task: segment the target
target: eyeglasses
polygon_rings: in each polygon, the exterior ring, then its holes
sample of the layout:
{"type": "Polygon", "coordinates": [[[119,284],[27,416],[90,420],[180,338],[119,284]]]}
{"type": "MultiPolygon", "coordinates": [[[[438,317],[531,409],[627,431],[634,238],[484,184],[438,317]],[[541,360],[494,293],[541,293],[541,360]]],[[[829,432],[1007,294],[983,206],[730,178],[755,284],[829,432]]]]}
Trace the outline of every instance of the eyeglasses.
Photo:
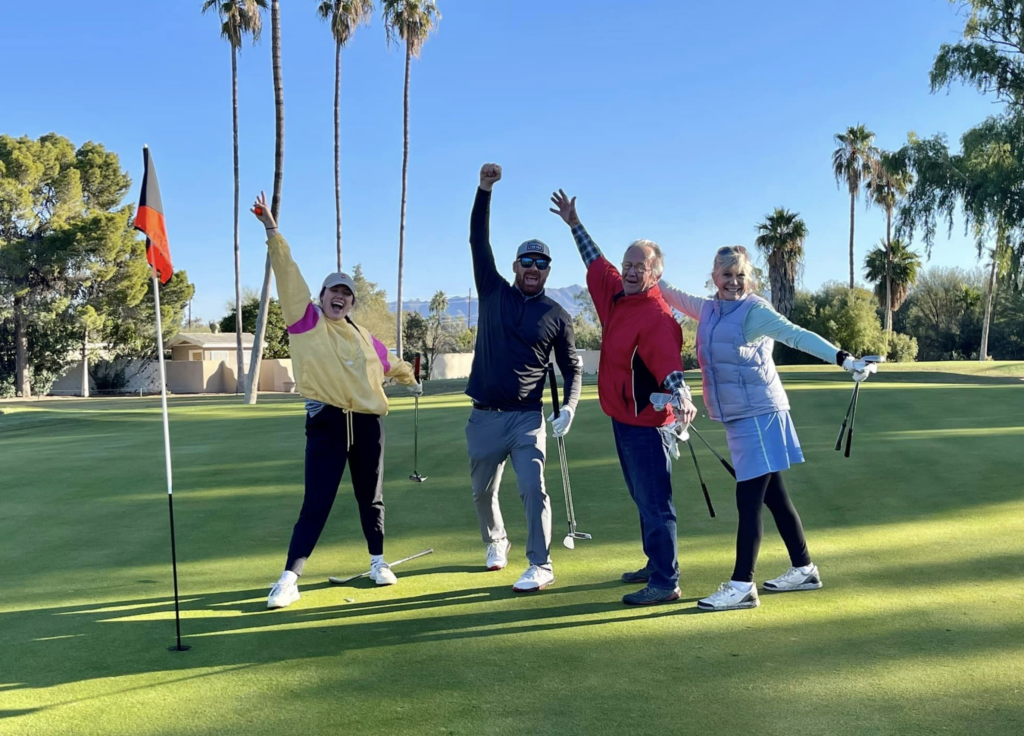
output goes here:
{"type": "Polygon", "coordinates": [[[738,253],[746,255],[748,250],[743,246],[725,246],[718,249],[717,254],[720,255],[727,255],[733,253],[738,253]]]}
{"type": "Polygon", "coordinates": [[[536,266],[538,270],[543,271],[548,270],[550,263],[550,259],[546,258],[535,258],[527,256],[521,256],[518,260],[520,266],[526,269],[536,266]]]}
{"type": "Polygon", "coordinates": [[[622,275],[625,276],[632,268],[639,277],[645,275],[650,269],[646,263],[644,262],[634,264],[629,262],[623,262],[621,268],[622,275]]]}

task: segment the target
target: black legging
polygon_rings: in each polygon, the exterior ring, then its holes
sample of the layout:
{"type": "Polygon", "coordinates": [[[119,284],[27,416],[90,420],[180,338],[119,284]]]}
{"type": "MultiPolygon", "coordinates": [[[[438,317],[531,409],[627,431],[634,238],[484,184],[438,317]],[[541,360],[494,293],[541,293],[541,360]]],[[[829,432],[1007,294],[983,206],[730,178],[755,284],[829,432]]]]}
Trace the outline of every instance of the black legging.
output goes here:
{"type": "Polygon", "coordinates": [[[304,501],[292,535],[285,569],[301,575],[306,560],[311,554],[323,530],[336,497],[346,464],[350,466],[353,489],[358,505],[362,528],[370,555],[383,555],[385,511],[382,492],[384,433],[382,417],[373,414],[347,413],[334,406],[326,405],[306,420],[305,483],[304,501]],[[349,447],[348,429],[350,422],[353,430],[349,447]]]}
{"type": "Polygon", "coordinates": [[[737,483],[736,496],[739,519],[736,549],[736,559],[732,580],[740,582],[752,582],[763,531],[761,510],[763,504],[768,507],[790,555],[791,565],[795,567],[807,566],[811,562],[800,518],[788,495],[780,472],[775,472],[737,483]]]}

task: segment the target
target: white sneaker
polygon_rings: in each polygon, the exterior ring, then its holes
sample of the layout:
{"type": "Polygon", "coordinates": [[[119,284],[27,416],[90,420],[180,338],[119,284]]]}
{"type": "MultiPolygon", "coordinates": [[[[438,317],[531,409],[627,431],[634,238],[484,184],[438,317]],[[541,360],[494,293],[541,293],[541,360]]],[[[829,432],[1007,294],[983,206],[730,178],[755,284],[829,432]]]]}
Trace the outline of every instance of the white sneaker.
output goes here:
{"type": "Polygon", "coordinates": [[[551,568],[531,564],[513,587],[513,591],[523,593],[536,592],[546,587],[555,582],[555,577],[551,568]]]}
{"type": "Polygon", "coordinates": [[[397,578],[386,562],[382,562],[371,565],[370,574],[370,578],[378,585],[385,586],[397,583],[397,578]]]}
{"type": "Polygon", "coordinates": [[[698,608],[710,611],[719,611],[754,608],[758,607],[760,603],[756,585],[752,585],[749,591],[743,591],[733,586],[730,582],[726,581],[720,585],[717,591],[707,598],[698,601],[698,608]]]}
{"type": "Polygon", "coordinates": [[[300,595],[296,583],[282,583],[278,582],[273,585],[269,594],[267,604],[267,609],[277,609],[286,607],[299,599],[300,595]]]}
{"type": "Polygon", "coordinates": [[[511,544],[507,538],[497,542],[487,543],[486,566],[489,571],[501,570],[507,566],[507,557],[508,553],[511,548],[511,544]]]}
{"type": "Polygon", "coordinates": [[[763,582],[763,589],[774,592],[788,592],[820,589],[823,585],[818,568],[813,563],[803,568],[790,567],[786,573],[774,579],[763,582]]]}

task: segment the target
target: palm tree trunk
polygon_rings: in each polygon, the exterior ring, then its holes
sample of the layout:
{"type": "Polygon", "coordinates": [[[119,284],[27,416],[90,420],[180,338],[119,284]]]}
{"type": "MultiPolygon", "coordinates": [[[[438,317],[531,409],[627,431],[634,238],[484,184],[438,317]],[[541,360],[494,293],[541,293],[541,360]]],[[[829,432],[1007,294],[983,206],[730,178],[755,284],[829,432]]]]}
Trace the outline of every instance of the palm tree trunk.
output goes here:
{"type": "Polygon", "coordinates": [[[850,280],[849,289],[855,288],[854,252],[854,234],[855,212],[855,199],[856,191],[851,189],[850,196],[850,238],[849,238],[850,280]]]}
{"type": "Polygon", "coordinates": [[[339,41],[336,46],[335,81],[334,110],[334,143],[336,222],[337,266],[338,271],[342,271],[342,224],[340,178],[340,95],[341,73],[341,55],[342,47],[339,41]]]}
{"type": "Polygon", "coordinates": [[[15,334],[16,389],[16,394],[24,398],[31,397],[31,387],[27,363],[28,346],[25,325],[24,296],[16,296],[13,301],[15,334]]]}
{"type": "Polygon", "coordinates": [[[405,78],[404,87],[404,139],[400,227],[400,234],[398,266],[397,311],[396,347],[399,360],[403,357],[402,313],[403,301],[404,245],[407,195],[407,180],[409,149],[409,87],[411,63],[411,45],[407,40],[406,47],[405,78]]]}
{"type": "Polygon", "coordinates": [[[236,393],[240,392],[244,393],[245,383],[244,353],[242,335],[242,317],[240,275],[239,199],[240,195],[239,154],[238,135],[238,92],[237,69],[237,48],[231,45],[232,81],[233,131],[234,200],[234,265],[235,287],[236,325],[236,374],[237,378],[236,393]]]}
{"type": "MultiPolygon", "coordinates": [[[[271,23],[273,80],[275,95],[275,158],[274,185],[270,210],[279,223],[279,217],[283,171],[284,145],[284,109],[281,61],[280,0],[271,0],[271,23]]],[[[257,402],[259,380],[270,295],[271,262],[269,252],[266,261],[259,308],[248,377],[246,384],[245,404],[253,404],[257,402]]]]}
{"type": "Polygon", "coordinates": [[[892,214],[892,209],[887,207],[886,264],[885,328],[887,338],[891,335],[892,329],[892,300],[891,296],[892,290],[891,276],[892,268],[891,232],[892,214]]]}
{"type": "Polygon", "coordinates": [[[984,320],[982,337],[979,355],[980,362],[985,362],[988,358],[988,343],[993,306],[994,294],[996,286],[997,263],[995,253],[993,250],[992,260],[984,320]]]}
{"type": "Polygon", "coordinates": [[[90,396],[88,358],[87,348],[89,332],[87,328],[84,332],[81,355],[81,389],[80,393],[83,398],[87,398],[90,396]]]}

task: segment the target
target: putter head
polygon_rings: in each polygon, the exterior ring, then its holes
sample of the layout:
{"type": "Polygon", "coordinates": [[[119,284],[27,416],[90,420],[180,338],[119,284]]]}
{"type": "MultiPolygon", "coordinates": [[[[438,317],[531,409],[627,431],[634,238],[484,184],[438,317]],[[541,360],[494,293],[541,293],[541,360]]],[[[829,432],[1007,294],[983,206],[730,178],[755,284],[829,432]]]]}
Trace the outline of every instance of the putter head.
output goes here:
{"type": "Polygon", "coordinates": [[[579,532],[573,532],[568,535],[576,539],[589,540],[593,538],[590,534],[579,532]]]}
{"type": "Polygon", "coordinates": [[[575,545],[573,536],[570,534],[563,539],[563,546],[570,550],[574,549],[575,545]]]}
{"type": "Polygon", "coordinates": [[[886,356],[882,355],[869,355],[867,356],[862,356],[859,360],[868,363],[874,363],[874,364],[886,362],[886,356]]]}
{"type": "Polygon", "coordinates": [[[415,473],[411,475],[410,474],[409,479],[414,482],[421,483],[425,482],[428,478],[426,476],[422,476],[417,473],[415,473]]]}
{"type": "Polygon", "coordinates": [[[656,392],[650,395],[650,400],[656,411],[665,411],[668,406],[673,403],[674,396],[672,394],[656,392]]]}

